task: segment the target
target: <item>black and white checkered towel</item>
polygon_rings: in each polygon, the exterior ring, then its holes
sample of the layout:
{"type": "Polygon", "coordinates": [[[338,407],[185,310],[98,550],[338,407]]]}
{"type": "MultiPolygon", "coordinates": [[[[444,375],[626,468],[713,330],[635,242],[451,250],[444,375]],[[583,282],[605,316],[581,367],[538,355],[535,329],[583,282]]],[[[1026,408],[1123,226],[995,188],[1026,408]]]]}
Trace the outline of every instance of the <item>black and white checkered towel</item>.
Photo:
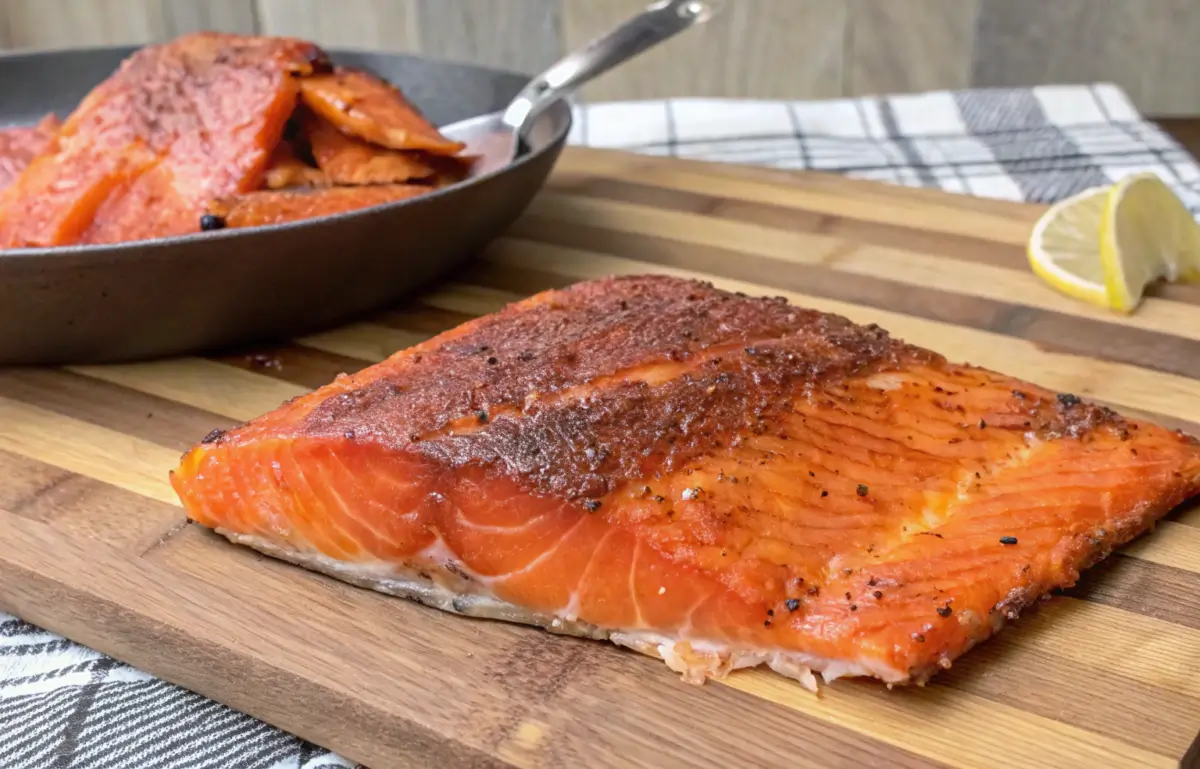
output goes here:
{"type": "Polygon", "coordinates": [[[1105,83],[1089,86],[1046,86],[1034,88],[985,89],[805,102],[692,99],[604,103],[577,107],[572,143],[664,155],[794,169],[807,169],[992,198],[1049,203],[1137,172],[1155,172],[1176,191],[1194,213],[1200,213],[1200,166],[1180,145],[1155,125],[1143,119],[1120,88],[1105,83]]]}
{"type": "MultiPolygon", "coordinates": [[[[1110,85],[967,91],[815,102],[774,102],[683,99],[668,101],[609,103],[578,107],[572,143],[692,158],[842,173],[859,177],[1005,199],[1050,202],[1134,172],[1154,171],[1173,187],[1195,212],[1200,213],[1200,166],[1157,127],[1141,119],[1121,90],[1110,85]]],[[[0,613],[0,769],[333,769],[354,764],[241,714],[6,615],[0,613]]]]}

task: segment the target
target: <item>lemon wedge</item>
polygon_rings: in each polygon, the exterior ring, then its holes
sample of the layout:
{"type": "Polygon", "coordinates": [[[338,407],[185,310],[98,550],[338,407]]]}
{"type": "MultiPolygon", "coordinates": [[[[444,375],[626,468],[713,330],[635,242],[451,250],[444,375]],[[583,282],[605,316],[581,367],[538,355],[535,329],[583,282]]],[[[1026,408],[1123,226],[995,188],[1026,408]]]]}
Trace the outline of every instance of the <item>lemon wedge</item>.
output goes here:
{"type": "Polygon", "coordinates": [[[1128,176],[1108,191],[1100,227],[1100,244],[1099,255],[1109,307],[1121,312],[1132,312],[1140,303],[1147,285],[1161,279],[1173,282],[1200,273],[1200,227],[1184,204],[1159,177],[1151,173],[1128,176]]]}
{"type": "Polygon", "coordinates": [[[1134,311],[1142,300],[1146,287],[1159,280],[1176,281],[1200,276],[1200,226],[1174,192],[1152,172],[1127,176],[1116,184],[1088,189],[1052,206],[1037,222],[1028,242],[1027,254],[1031,267],[1040,278],[1064,294],[1100,307],[1127,313],[1134,311]]]}
{"type": "Polygon", "coordinates": [[[1053,205],[1037,222],[1028,243],[1027,254],[1032,269],[1041,279],[1068,296],[1102,307],[1109,307],[1105,276],[1100,257],[1101,228],[1110,188],[1106,186],[1088,189],[1053,205]]]}

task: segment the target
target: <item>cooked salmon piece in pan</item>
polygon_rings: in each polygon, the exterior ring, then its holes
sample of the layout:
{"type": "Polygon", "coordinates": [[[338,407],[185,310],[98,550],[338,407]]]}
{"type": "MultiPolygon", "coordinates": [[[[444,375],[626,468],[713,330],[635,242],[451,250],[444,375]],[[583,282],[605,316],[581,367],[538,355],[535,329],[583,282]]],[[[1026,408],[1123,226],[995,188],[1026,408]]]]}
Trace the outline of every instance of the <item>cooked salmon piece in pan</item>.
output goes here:
{"type": "Polygon", "coordinates": [[[314,44],[289,38],[245,36],[203,32],[182,36],[168,43],[142,48],[125,60],[116,72],[90,92],[59,130],[52,148],[38,155],[0,197],[0,247],[51,246],[78,243],[111,243],[194,232],[206,200],[259,188],[269,159],[298,100],[298,77],[330,69],[324,53],[314,44]]]}
{"type": "Polygon", "coordinates": [[[346,133],[376,145],[397,150],[421,150],[440,155],[458,155],[466,146],[442,135],[395,86],[368,72],[346,68],[337,68],[334,72],[307,77],[300,81],[302,101],[308,108],[346,133]]]}
{"type": "Polygon", "coordinates": [[[923,682],[1048,592],[1075,583],[1082,570],[1151,528],[1156,520],[1200,490],[1200,444],[1192,438],[1006,375],[956,362],[840,317],[662,275],[597,280],[537,295],[440,335],[223,433],[215,432],[186,454],[170,478],[191,519],[241,544],[350,582],[462,614],[538,625],[555,631],[611,641],[659,658],[692,682],[722,676],[734,668],[764,665],[815,688],[816,677],[871,676],[892,684],[923,682]]]}
{"type": "Polygon", "coordinates": [[[322,170],[306,162],[298,154],[292,141],[284,139],[274,149],[264,173],[264,186],[268,189],[280,189],[300,187],[312,187],[329,186],[332,182],[322,170]]]}
{"type": "Polygon", "coordinates": [[[356,137],[345,134],[332,123],[302,108],[300,122],[301,130],[317,166],[333,184],[346,185],[395,184],[429,179],[438,172],[422,152],[395,150],[375,145],[356,137]]]}
{"type": "Polygon", "coordinates": [[[396,184],[355,187],[330,187],[314,189],[287,189],[258,191],[214,200],[210,202],[201,221],[202,228],[211,229],[245,227],[284,223],[356,210],[414,197],[432,191],[428,186],[396,184]]]}
{"type": "Polygon", "coordinates": [[[33,126],[17,126],[0,129],[0,190],[7,188],[38,154],[44,151],[50,144],[61,123],[55,115],[49,113],[33,126]]]}

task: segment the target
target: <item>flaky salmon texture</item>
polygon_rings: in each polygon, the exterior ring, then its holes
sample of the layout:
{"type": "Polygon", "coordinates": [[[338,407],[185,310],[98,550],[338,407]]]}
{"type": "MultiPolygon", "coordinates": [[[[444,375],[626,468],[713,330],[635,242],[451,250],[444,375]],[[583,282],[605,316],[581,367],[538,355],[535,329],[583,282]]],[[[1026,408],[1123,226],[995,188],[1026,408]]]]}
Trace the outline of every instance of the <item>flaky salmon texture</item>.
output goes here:
{"type": "Polygon", "coordinates": [[[812,688],[842,675],[873,676],[890,684],[922,682],[1049,591],[1075,583],[1080,573],[1200,490],[1200,447],[1194,439],[992,371],[956,363],[839,317],[669,277],[647,276],[601,280],[541,294],[463,325],[225,433],[214,433],[186,455],[171,479],[191,518],[241,544],[357,584],[462,614],[507,620],[612,642],[658,657],[693,683],[761,663],[812,688]]]}

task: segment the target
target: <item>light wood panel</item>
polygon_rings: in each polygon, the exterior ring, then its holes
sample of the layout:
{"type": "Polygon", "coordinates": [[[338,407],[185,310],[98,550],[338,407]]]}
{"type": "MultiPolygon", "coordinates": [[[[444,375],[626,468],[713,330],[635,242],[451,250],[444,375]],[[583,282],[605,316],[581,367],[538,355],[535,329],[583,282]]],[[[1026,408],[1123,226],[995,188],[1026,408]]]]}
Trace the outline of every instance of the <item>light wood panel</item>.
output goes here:
{"type": "Polygon", "coordinates": [[[336,3],[325,0],[257,0],[260,29],[268,34],[289,35],[317,41],[324,46],[357,49],[409,52],[419,50],[414,0],[340,0],[336,3]]]}
{"type": "MultiPolygon", "coordinates": [[[[1200,95],[1191,75],[1200,65],[1200,19],[1191,0],[1059,0],[1051,4],[1040,0],[734,0],[716,21],[610,74],[584,92],[592,100],[695,96],[803,99],[997,85],[1113,81],[1126,88],[1139,108],[1153,115],[1200,115],[1200,95]]],[[[644,5],[643,0],[254,0],[7,0],[0,4],[0,44],[7,48],[50,47],[145,42],[200,28],[299,35],[330,46],[414,52],[526,72],[538,71],[568,48],[595,37],[644,5]]]]}
{"type": "Polygon", "coordinates": [[[54,48],[95,45],[143,43],[155,39],[155,35],[163,30],[165,25],[161,4],[147,0],[96,0],[89,2],[74,0],[7,0],[3,5],[8,35],[7,46],[14,48],[54,48]]]}
{"type": "Polygon", "coordinates": [[[979,86],[1022,85],[1050,82],[1111,81],[1125,88],[1142,111],[1159,115],[1200,113],[1200,93],[1191,74],[1200,69],[1200,17],[1194,0],[1144,0],[1138,3],[1121,0],[982,0],[974,59],[972,83],[979,86]]]}
{"type": "Polygon", "coordinates": [[[980,0],[850,0],[844,90],[848,94],[870,94],[904,92],[966,87],[970,84],[975,25],[980,0]]]}
{"type": "Polygon", "coordinates": [[[3,20],[3,43],[10,48],[54,48],[93,45],[134,44],[167,39],[182,33],[205,29],[252,34],[257,28],[256,7],[250,0],[204,0],[198,3],[187,0],[6,0],[0,7],[0,16],[3,20]]]}
{"type": "MultiPolygon", "coordinates": [[[[704,25],[662,45],[608,75],[583,91],[586,99],[596,100],[682,96],[743,96],[752,93],[761,98],[831,97],[841,95],[847,5],[827,0],[740,0],[726,4],[725,12],[704,25]]],[[[617,24],[646,4],[638,0],[593,0],[589,2],[567,1],[563,7],[563,37],[569,51],[617,24]]]]}
{"type": "Polygon", "coordinates": [[[559,0],[490,0],[484,9],[477,0],[417,0],[417,27],[421,49],[430,55],[453,60],[475,63],[531,74],[541,71],[562,56],[561,13],[559,0]]]}
{"type": "Polygon", "coordinates": [[[1200,371],[1187,362],[1196,358],[1200,292],[1160,293],[1133,319],[1106,315],[1035,289],[1019,247],[1041,208],[829,177],[572,149],[523,220],[454,278],[388,312],[256,353],[116,366],[0,370],[0,607],[373,766],[730,766],[1079,769],[1177,767],[1200,734],[1200,505],[1177,511],[1155,531],[1090,570],[1069,594],[1054,597],[966,655],[924,688],[889,690],[879,684],[840,680],[816,696],[770,673],[742,672],[703,687],[685,686],[660,663],[599,643],[556,637],[530,628],[458,618],[328,580],[260,557],[185,525],[165,476],[186,444],[457,324],[542,289],[607,274],[660,272],[706,279],[725,289],[773,295],[870,324],[949,355],[1102,400],[1129,413],[1200,433],[1200,371]]]}

